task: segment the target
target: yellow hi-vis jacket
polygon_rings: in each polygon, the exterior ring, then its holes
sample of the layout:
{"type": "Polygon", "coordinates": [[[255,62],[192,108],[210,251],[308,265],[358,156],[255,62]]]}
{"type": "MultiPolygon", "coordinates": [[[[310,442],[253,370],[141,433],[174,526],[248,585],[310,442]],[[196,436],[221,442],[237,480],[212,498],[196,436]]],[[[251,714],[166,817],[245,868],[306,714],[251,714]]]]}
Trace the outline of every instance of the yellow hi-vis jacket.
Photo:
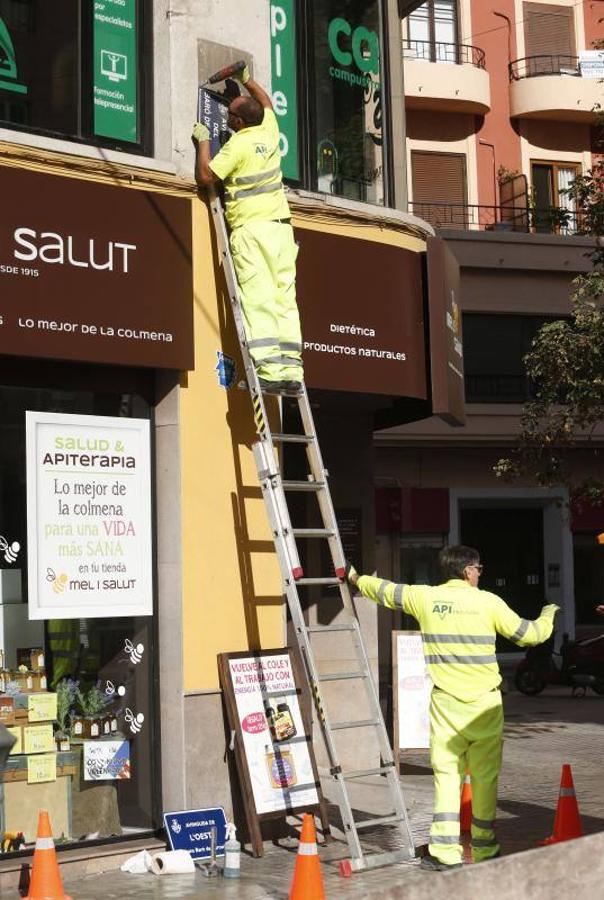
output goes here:
{"type": "Polygon", "coordinates": [[[463,580],[453,579],[439,586],[413,585],[402,585],[365,575],[358,578],[357,587],[363,595],[388,608],[401,610],[417,619],[421,629],[428,674],[436,687],[465,702],[473,701],[499,686],[501,679],[495,651],[496,633],[500,634],[521,646],[533,646],[547,640],[552,633],[554,617],[558,607],[554,605],[545,606],[536,620],[522,619],[496,594],[473,587],[463,580]]]}
{"type": "Polygon", "coordinates": [[[291,215],[283,188],[281,166],[280,133],[275,113],[270,109],[265,109],[263,121],[260,125],[246,127],[234,134],[210,162],[210,169],[225,183],[226,217],[231,229],[257,221],[271,221],[288,219],[291,215]]]}

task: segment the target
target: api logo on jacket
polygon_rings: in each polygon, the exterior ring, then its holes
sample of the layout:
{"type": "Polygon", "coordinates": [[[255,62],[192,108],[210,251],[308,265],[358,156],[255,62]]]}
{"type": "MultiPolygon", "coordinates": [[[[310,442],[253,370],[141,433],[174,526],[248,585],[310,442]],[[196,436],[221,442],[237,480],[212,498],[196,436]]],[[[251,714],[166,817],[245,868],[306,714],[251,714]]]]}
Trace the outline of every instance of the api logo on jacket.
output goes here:
{"type": "Polygon", "coordinates": [[[437,613],[441,619],[445,620],[444,619],[448,614],[452,613],[452,603],[434,603],[432,611],[433,612],[437,613]]]}

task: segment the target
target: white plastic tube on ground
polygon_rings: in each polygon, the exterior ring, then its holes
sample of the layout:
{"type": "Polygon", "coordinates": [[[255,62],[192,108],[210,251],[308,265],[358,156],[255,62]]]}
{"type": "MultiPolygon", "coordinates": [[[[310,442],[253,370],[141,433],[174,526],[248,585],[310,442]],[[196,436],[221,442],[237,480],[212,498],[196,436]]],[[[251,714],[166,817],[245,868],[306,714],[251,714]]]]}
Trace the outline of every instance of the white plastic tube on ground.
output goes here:
{"type": "Polygon", "coordinates": [[[169,851],[157,854],[153,857],[152,866],[152,872],[157,875],[181,874],[195,872],[195,865],[193,860],[189,853],[185,850],[177,850],[175,851],[169,851]]]}

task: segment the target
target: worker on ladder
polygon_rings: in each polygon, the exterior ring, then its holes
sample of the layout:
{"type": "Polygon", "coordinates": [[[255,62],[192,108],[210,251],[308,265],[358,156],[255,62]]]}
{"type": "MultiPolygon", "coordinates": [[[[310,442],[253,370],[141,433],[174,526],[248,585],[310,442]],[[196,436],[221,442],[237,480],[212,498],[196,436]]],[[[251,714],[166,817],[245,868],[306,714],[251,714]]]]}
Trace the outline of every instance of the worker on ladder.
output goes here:
{"type": "Polygon", "coordinates": [[[393,610],[401,610],[417,619],[421,628],[427,671],[433,683],[430,708],[431,739],[431,763],[434,771],[435,791],[434,812],[427,855],[421,861],[422,868],[434,871],[457,868],[462,864],[463,855],[460,840],[460,802],[461,784],[468,767],[471,775],[472,791],[471,845],[473,861],[477,863],[500,855],[500,848],[493,829],[496,812],[498,775],[501,769],[503,717],[499,670],[495,650],[496,633],[523,647],[543,643],[552,634],[554,617],[559,608],[554,604],[545,605],[536,621],[520,618],[498,595],[477,588],[483,568],[477,550],[463,546],[452,546],[441,551],[440,562],[446,581],[438,586],[398,584],[370,576],[359,576],[351,565],[347,567],[347,578],[365,596],[393,610]]]}
{"type": "Polygon", "coordinates": [[[271,393],[299,391],[303,380],[301,332],[296,299],[296,260],[298,251],[291,224],[291,216],[282,181],[279,128],[270,97],[250,76],[249,69],[245,66],[231,75],[245,86],[250,96],[238,96],[229,103],[228,126],[235,133],[214,158],[210,157],[209,131],[205,125],[196,122],[192,136],[197,148],[195,176],[198,185],[207,187],[221,181],[225,186],[226,218],[231,230],[230,245],[241,296],[248,348],[255,365],[262,390],[271,393]]]}

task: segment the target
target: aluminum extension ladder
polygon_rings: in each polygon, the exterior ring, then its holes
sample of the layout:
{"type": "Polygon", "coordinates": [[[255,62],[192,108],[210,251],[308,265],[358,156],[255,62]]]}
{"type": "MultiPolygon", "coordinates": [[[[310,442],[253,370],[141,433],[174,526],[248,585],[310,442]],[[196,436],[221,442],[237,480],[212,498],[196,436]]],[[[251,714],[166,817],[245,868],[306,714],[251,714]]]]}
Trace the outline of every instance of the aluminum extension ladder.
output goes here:
{"type": "Polygon", "coordinates": [[[242,354],[248,387],[252,398],[254,418],[259,439],[252,447],[273,535],[289,609],[310,686],[328,757],[330,775],[338,789],[338,804],[350,852],[350,867],[353,872],[411,860],[416,854],[401,786],[381,710],[378,692],[372,676],[367,653],[347,582],[344,578],[345,563],[340,536],[306,389],[286,395],[298,401],[303,432],[295,434],[270,432],[263,396],[247,345],[238,285],[231,255],[221,199],[210,188],[210,203],[221,261],[223,266],[242,354]],[[321,682],[336,680],[360,681],[364,687],[370,712],[370,719],[353,721],[331,722],[320,688],[321,682]],[[380,767],[357,771],[344,771],[340,765],[333,735],[337,730],[374,728],[380,750],[380,767]],[[311,641],[311,633],[347,633],[351,635],[358,666],[356,671],[320,675],[316,667],[311,641]],[[347,785],[347,781],[379,774],[386,777],[393,811],[387,815],[355,822],[347,785]],[[344,607],[344,622],[325,626],[307,626],[298,594],[300,588],[318,585],[339,587],[344,607]],[[304,577],[295,541],[309,538],[318,538],[328,541],[335,576],[319,577],[304,577]],[[292,491],[315,492],[324,528],[292,528],[286,494],[292,491]],[[287,443],[304,444],[310,471],[307,481],[286,481],[280,475],[276,445],[287,443]],[[359,836],[359,830],[389,824],[398,829],[397,850],[377,853],[364,851],[359,836]]]}

